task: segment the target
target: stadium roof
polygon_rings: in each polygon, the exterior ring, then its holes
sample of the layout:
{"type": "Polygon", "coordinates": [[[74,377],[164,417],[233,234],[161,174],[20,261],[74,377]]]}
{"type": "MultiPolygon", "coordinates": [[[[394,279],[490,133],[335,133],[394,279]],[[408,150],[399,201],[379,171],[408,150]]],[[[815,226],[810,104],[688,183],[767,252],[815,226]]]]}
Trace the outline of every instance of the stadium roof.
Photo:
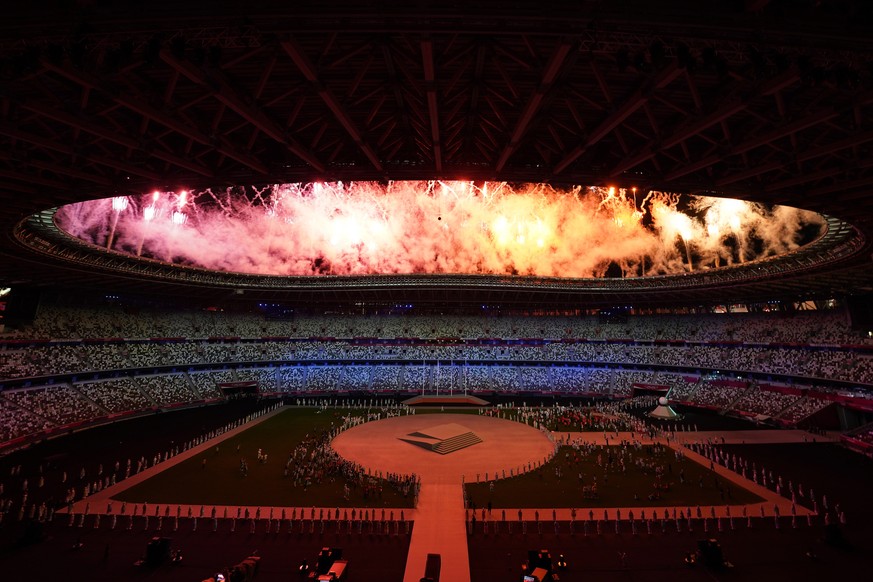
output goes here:
{"type": "Polygon", "coordinates": [[[802,3],[787,0],[696,3],[646,0],[553,2],[259,2],[257,10],[238,2],[187,3],[158,0],[136,6],[104,6],[101,2],[18,3],[0,24],[0,284],[73,286],[190,294],[212,299],[237,295],[317,301],[397,300],[558,305],[729,301],[841,295],[873,289],[873,194],[873,7],[863,0],[802,3]],[[145,264],[59,242],[36,214],[70,201],[153,190],[321,180],[395,180],[431,178],[619,186],[728,196],[813,210],[849,223],[856,228],[831,233],[830,246],[780,261],[752,265],[753,273],[664,278],[657,281],[607,280],[585,285],[501,277],[389,277],[267,284],[145,264]]]}

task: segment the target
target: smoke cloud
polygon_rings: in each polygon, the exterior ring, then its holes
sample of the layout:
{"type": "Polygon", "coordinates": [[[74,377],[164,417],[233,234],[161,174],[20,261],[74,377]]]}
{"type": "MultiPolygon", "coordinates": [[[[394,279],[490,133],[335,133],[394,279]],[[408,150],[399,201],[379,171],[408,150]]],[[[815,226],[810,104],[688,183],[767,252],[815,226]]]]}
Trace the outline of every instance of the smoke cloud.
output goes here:
{"type": "Polygon", "coordinates": [[[60,207],[54,218],[59,227],[72,236],[111,250],[172,263],[228,272],[294,276],[439,273],[569,277],[650,276],[721,267],[794,250],[819,233],[824,223],[819,214],[787,207],[769,208],[737,200],[648,192],[645,196],[626,189],[583,187],[560,190],[544,184],[526,184],[418,181],[381,184],[365,182],[341,183],[282,184],[260,189],[233,187],[222,191],[166,192],[88,201],[60,207]]]}

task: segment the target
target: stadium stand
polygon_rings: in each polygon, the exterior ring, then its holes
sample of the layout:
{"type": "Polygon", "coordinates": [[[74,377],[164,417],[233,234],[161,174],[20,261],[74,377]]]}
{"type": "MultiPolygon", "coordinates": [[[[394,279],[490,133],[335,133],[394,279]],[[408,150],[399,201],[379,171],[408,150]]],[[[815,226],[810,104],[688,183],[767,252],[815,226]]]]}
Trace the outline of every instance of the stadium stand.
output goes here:
{"type": "Polygon", "coordinates": [[[873,383],[870,339],[850,329],[843,314],[835,311],[787,314],[713,314],[628,316],[617,323],[597,317],[507,316],[484,319],[472,316],[399,316],[301,315],[290,321],[272,321],[256,313],[148,309],[132,311],[119,307],[65,307],[46,302],[31,326],[0,335],[0,381],[9,385],[3,396],[9,410],[28,411],[6,428],[5,441],[113,415],[223,398],[219,383],[256,382],[262,391],[294,394],[356,391],[407,392],[490,392],[506,394],[534,391],[615,398],[631,397],[635,385],[669,386],[673,401],[750,416],[774,418],[787,425],[798,424],[830,403],[817,396],[835,391],[829,382],[840,381],[859,386],[873,383]],[[804,392],[764,389],[747,381],[725,382],[733,374],[742,377],[749,373],[775,375],[788,382],[804,381],[804,392]],[[239,363],[249,363],[238,369],[215,369],[239,363]]]}

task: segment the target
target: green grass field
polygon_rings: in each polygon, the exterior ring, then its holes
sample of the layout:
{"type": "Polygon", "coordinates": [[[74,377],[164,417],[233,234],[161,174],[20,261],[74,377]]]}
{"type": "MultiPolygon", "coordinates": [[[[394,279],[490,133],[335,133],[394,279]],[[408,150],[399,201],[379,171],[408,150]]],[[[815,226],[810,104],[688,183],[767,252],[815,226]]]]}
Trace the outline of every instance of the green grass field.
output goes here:
{"type": "MultiPolygon", "coordinates": [[[[762,501],[757,495],[724,480],[708,469],[688,459],[677,461],[672,449],[666,448],[662,453],[655,453],[651,447],[644,447],[639,451],[631,449],[623,473],[614,461],[608,472],[605,468],[608,458],[606,450],[579,455],[570,447],[562,446],[554,459],[539,469],[516,477],[495,481],[493,492],[488,483],[466,484],[466,492],[469,500],[478,507],[484,507],[490,500],[492,507],[505,508],[635,507],[742,504],[762,501]],[[659,482],[666,487],[659,489],[660,498],[650,499],[649,495],[654,492],[655,466],[663,467],[663,475],[659,482]],[[597,496],[583,495],[583,486],[592,486],[596,478],[597,496]],[[639,459],[648,465],[645,469],[636,465],[639,459]],[[681,484],[679,474],[683,469],[685,482],[681,484]]],[[[619,447],[608,447],[615,450],[619,447]]]]}
{"type": "Polygon", "coordinates": [[[115,496],[118,499],[131,502],[218,505],[283,506],[292,507],[412,507],[412,496],[404,497],[385,484],[381,496],[370,496],[365,499],[360,489],[352,488],[348,500],[344,499],[345,479],[331,478],[309,488],[295,487],[290,479],[283,476],[284,465],[290,452],[308,435],[319,434],[342,422],[341,417],[350,411],[346,409],[328,409],[324,411],[308,408],[291,408],[221,443],[217,454],[213,449],[193,457],[115,496]],[[248,475],[244,478],[239,471],[240,457],[246,457],[249,467],[248,475]],[[255,460],[259,447],[268,455],[268,462],[262,465],[255,460]]]}

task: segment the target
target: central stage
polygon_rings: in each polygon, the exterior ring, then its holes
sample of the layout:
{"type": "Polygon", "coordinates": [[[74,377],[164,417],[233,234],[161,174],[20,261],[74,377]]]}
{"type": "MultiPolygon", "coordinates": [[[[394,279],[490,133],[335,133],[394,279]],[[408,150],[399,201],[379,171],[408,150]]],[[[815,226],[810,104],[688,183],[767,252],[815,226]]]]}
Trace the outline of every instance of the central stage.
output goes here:
{"type": "Polygon", "coordinates": [[[456,394],[454,395],[420,395],[407,399],[401,403],[406,406],[461,406],[476,407],[487,406],[489,402],[475,396],[463,394],[456,394]]]}
{"type": "MultiPolygon", "coordinates": [[[[471,414],[423,414],[395,417],[356,426],[338,435],[331,445],[341,456],[374,472],[414,473],[420,476],[423,483],[434,482],[460,482],[462,475],[467,482],[475,481],[477,474],[484,480],[486,472],[490,479],[504,471],[507,475],[550,456],[553,450],[553,443],[539,430],[518,422],[471,414]],[[414,445],[409,442],[411,434],[430,435],[434,432],[442,434],[450,426],[461,427],[479,438],[482,442],[445,454],[436,454],[429,448],[414,445]]],[[[459,432],[456,427],[447,432],[459,432]]]]}
{"type": "Polygon", "coordinates": [[[465,426],[454,423],[440,425],[426,430],[426,434],[421,431],[410,433],[400,439],[406,442],[440,454],[448,454],[482,442],[481,438],[465,426]]]}

